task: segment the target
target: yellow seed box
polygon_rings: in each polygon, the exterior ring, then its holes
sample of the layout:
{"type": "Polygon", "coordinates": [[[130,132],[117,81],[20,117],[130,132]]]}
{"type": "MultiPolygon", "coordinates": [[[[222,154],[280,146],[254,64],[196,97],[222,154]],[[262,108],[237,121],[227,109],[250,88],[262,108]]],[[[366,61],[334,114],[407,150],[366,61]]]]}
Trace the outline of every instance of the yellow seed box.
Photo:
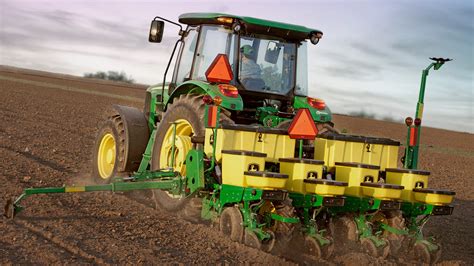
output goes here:
{"type": "Polygon", "coordinates": [[[377,182],[379,174],[379,166],[357,163],[348,163],[336,162],[335,164],[336,172],[335,170],[336,181],[347,182],[348,186],[345,190],[346,195],[361,197],[363,196],[362,186],[361,188],[360,184],[364,182],[377,182]]]}
{"type": "Polygon", "coordinates": [[[244,173],[245,182],[245,186],[248,187],[264,189],[281,189],[285,188],[286,183],[288,179],[288,175],[277,173],[270,172],[254,171],[248,171],[244,173]]]}
{"type": "Polygon", "coordinates": [[[317,179],[321,179],[323,172],[323,166],[324,162],[322,161],[308,159],[288,158],[279,158],[280,166],[280,172],[289,176],[288,182],[286,184],[286,189],[289,191],[304,194],[306,193],[305,185],[303,181],[308,178],[317,179]]]}
{"type": "Polygon", "coordinates": [[[326,134],[315,139],[315,146],[314,159],[325,161],[330,171],[333,171],[335,166],[336,162],[354,162],[379,166],[382,170],[391,167],[397,167],[398,153],[400,143],[391,139],[360,136],[337,134],[326,134]]]}
{"type": "Polygon", "coordinates": [[[222,161],[222,183],[224,184],[245,187],[244,172],[249,171],[263,171],[265,166],[265,160],[266,154],[262,153],[248,151],[236,150],[223,150],[222,153],[223,158],[222,161]]]}
{"type": "Polygon", "coordinates": [[[216,160],[221,163],[222,157],[221,150],[242,150],[259,152],[267,154],[267,158],[266,161],[277,163],[279,158],[286,158],[294,156],[295,146],[295,140],[289,138],[286,130],[268,128],[264,128],[256,126],[238,125],[223,125],[217,129],[217,139],[214,138],[213,129],[208,127],[205,132],[205,136],[204,151],[207,156],[212,156],[213,148],[213,142],[216,141],[216,160]]]}
{"type": "Polygon", "coordinates": [[[315,194],[323,196],[328,197],[343,195],[345,190],[347,186],[347,182],[340,182],[331,180],[321,179],[306,179],[304,180],[305,190],[306,192],[311,194],[315,194]]]}
{"type": "Polygon", "coordinates": [[[445,190],[425,189],[413,189],[413,192],[415,200],[419,202],[436,205],[445,205],[450,204],[453,200],[455,193],[455,192],[445,190]]]}
{"type": "Polygon", "coordinates": [[[365,183],[361,183],[362,190],[364,196],[369,197],[385,200],[395,199],[399,199],[403,190],[403,186],[396,185],[390,184],[379,183],[363,182],[365,183]]]}
{"type": "Polygon", "coordinates": [[[385,168],[386,175],[386,179],[387,183],[393,184],[400,185],[404,186],[404,190],[402,192],[401,198],[405,201],[411,202],[415,202],[414,193],[411,191],[416,188],[428,188],[428,181],[430,172],[421,170],[405,169],[395,168],[385,168]]]}

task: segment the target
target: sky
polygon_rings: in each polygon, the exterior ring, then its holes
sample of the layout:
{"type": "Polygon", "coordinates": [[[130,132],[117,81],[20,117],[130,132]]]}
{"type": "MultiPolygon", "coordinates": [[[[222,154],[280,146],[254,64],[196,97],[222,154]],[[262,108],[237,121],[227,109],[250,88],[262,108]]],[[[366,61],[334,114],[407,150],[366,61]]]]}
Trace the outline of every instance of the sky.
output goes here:
{"type": "Polygon", "coordinates": [[[474,1],[439,1],[435,0],[403,1],[315,1],[199,1],[144,1],[78,0],[50,1],[0,0],[0,64],[82,76],[85,72],[108,71],[124,71],[139,83],[148,84],[160,83],[175,41],[178,37],[178,28],[170,24],[165,25],[164,39],[161,44],[148,43],[148,32],[151,20],[158,15],[177,22],[179,14],[190,12],[219,12],[255,17],[301,25],[321,30],[325,33],[319,44],[308,46],[310,96],[324,99],[334,113],[347,114],[362,111],[380,118],[389,118],[401,121],[408,116],[414,116],[419,90],[422,69],[426,68],[430,63],[429,57],[447,57],[455,59],[436,71],[431,70],[427,81],[423,125],[451,130],[474,133],[474,1]]]}

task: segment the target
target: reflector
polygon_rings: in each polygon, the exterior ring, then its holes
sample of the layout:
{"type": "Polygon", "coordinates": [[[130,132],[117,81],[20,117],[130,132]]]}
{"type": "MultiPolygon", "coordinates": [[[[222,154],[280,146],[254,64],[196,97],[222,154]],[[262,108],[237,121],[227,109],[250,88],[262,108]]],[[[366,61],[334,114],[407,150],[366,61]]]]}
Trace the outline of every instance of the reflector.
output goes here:
{"type": "Polygon", "coordinates": [[[299,109],[298,113],[293,120],[288,130],[288,133],[291,139],[305,139],[314,140],[318,133],[318,129],[317,129],[310,112],[308,109],[299,109]]]}
{"type": "Polygon", "coordinates": [[[218,54],[207,70],[205,74],[206,74],[206,77],[209,82],[218,83],[228,83],[233,79],[233,75],[229,61],[227,55],[223,54],[218,54]]]}

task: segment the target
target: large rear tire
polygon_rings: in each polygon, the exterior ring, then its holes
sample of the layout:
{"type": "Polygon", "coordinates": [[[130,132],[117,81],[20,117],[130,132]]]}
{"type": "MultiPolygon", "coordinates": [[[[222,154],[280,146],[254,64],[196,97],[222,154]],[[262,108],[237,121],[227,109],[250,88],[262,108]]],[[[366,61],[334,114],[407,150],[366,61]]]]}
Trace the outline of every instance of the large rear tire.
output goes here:
{"type": "MultiPolygon", "coordinates": [[[[204,138],[205,133],[204,120],[205,107],[202,99],[202,95],[188,94],[184,94],[174,99],[173,103],[168,106],[162,120],[159,125],[154,145],[152,161],[151,162],[151,170],[157,170],[172,167],[183,176],[187,175],[185,162],[187,154],[192,148],[191,137],[204,138]],[[172,156],[173,131],[174,123],[176,126],[176,133],[174,155],[172,156]],[[174,157],[174,162],[170,161],[174,157]]],[[[154,190],[153,192],[156,205],[168,211],[177,211],[182,209],[189,200],[180,195],[176,196],[161,190],[154,190]]],[[[232,121],[221,111],[220,123],[232,123],[232,121]]]]}

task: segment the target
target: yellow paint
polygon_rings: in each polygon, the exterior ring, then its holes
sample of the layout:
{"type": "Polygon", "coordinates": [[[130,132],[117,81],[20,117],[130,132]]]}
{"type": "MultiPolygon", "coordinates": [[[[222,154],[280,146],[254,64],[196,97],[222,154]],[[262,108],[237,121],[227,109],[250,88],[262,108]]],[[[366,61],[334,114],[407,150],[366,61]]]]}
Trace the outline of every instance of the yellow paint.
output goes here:
{"type": "Polygon", "coordinates": [[[411,191],[415,188],[428,188],[428,183],[429,175],[422,175],[410,173],[389,172],[389,169],[386,173],[386,179],[387,183],[392,184],[404,186],[404,190],[402,191],[401,198],[405,201],[411,202],[415,202],[414,195],[411,191]]]}
{"type": "Polygon", "coordinates": [[[304,181],[308,176],[309,172],[314,172],[317,174],[317,178],[322,179],[323,165],[319,165],[303,163],[285,162],[280,162],[280,172],[289,176],[288,182],[286,184],[286,189],[289,191],[298,193],[305,194],[306,190],[304,181]]]}
{"type": "Polygon", "coordinates": [[[386,168],[397,168],[399,146],[397,146],[378,144],[370,144],[370,146],[366,143],[337,140],[333,140],[321,138],[316,138],[314,144],[315,148],[314,153],[314,159],[319,160],[324,160],[330,170],[333,170],[335,166],[335,162],[354,162],[379,166],[383,170],[386,168]]]}
{"type": "Polygon", "coordinates": [[[191,125],[187,120],[183,119],[175,120],[176,126],[175,144],[174,155],[174,162],[171,162],[173,149],[173,129],[175,125],[171,124],[166,132],[164,137],[163,142],[160,153],[160,167],[163,168],[173,167],[175,171],[179,172],[182,176],[186,176],[186,157],[188,153],[192,148],[191,136],[194,135],[194,131],[191,125]]]}
{"type": "Polygon", "coordinates": [[[316,194],[327,197],[342,195],[344,194],[346,187],[344,186],[337,186],[326,184],[319,184],[305,183],[305,191],[308,193],[312,194],[316,194]]]}
{"type": "MultiPolygon", "coordinates": [[[[216,155],[216,160],[221,163],[222,157],[221,150],[242,150],[259,152],[267,154],[267,161],[277,163],[279,158],[290,158],[294,157],[295,143],[295,139],[290,139],[288,135],[263,133],[235,130],[225,129],[218,129],[217,132],[216,155]]],[[[212,138],[213,130],[208,128],[205,133],[205,142],[204,151],[208,157],[212,155],[212,146],[210,141],[212,138]]]]}
{"type": "Polygon", "coordinates": [[[424,108],[424,104],[422,103],[421,102],[418,106],[418,110],[417,114],[418,114],[417,118],[422,119],[424,108]]]}
{"type": "Polygon", "coordinates": [[[362,186],[363,195],[369,197],[380,199],[399,199],[401,195],[402,191],[402,189],[384,188],[362,186]]]}
{"type": "Polygon", "coordinates": [[[363,196],[362,188],[360,185],[361,183],[366,181],[365,177],[369,176],[373,177],[373,182],[377,182],[379,171],[378,169],[371,169],[356,167],[345,166],[341,166],[337,165],[335,174],[336,176],[336,181],[347,182],[349,186],[345,190],[345,194],[348,195],[360,197],[363,196]]]}
{"type": "Polygon", "coordinates": [[[222,153],[222,183],[224,184],[237,186],[244,187],[246,186],[244,176],[244,171],[264,171],[265,161],[265,157],[259,157],[244,155],[239,155],[222,153]]]}
{"type": "Polygon", "coordinates": [[[115,139],[113,135],[108,133],[103,136],[99,145],[97,157],[98,173],[102,179],[106,179],[110,178],[113,172],[115,164],[116,156],[116,148],[115,139]]]}
{"type": "Polygon", "coordinates": [[[453,199],[453,195],[436,194],[432,193],[414,192],[413,192],[415,200],[424,203],[436,205],[446,205],[451,203],[453,199]]]}
{"type": "Polygon", "coordinates": [[[83,187],[77,186],[79,187],[65,187],[65,191],[66,193],[79,192],[85,192],[85,187],[81,186],[83,187]]]}
{"type": "Polygon", "coordinates": [[[262,177],[258,176],[244,175],[245,182],[245,186],[248,187],[264,189],[270,190],[277,189],[281,189],[285,188],[286,183],[288,179],[286,178],[282,178],[262,177]]]}

